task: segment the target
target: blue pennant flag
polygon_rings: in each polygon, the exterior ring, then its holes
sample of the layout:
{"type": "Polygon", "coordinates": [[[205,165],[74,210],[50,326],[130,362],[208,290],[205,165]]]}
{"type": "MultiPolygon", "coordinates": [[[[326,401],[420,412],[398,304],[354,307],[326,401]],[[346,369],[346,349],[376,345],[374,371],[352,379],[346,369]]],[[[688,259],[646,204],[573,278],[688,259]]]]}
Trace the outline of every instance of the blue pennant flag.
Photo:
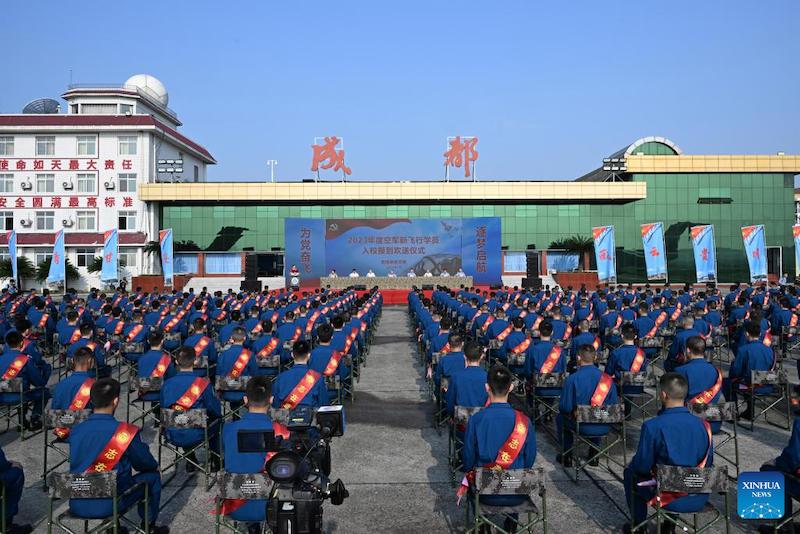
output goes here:
{"type": "Polygon", "coordinates": [[[174,285],[173,266],[173,236],[172,229],[167,229],[159,231],[162,264],[162,268],[164,279],[164,285],[172,287],[174,285]]]}
{"type": "Polygon", "coordinates": [[[646,266],[648,280],[666,280],[667,276],[667,269],[663,228],[663,222],[656,222],[658,223],[643,224],[641,228],[646,266]]]}
{"type": "Polygon", "coordinates": [[[616,267],[615,263],[616,259],[613,230],[613,226],[607,226],[594,228],[592,229],[599,282],[616,283],[616,267]]]}
{"type": "Polygon", "coordinates": [[[694,251],[694,255],[696,270],[697,283],[717,282],[717,273],[715,247],[713,231],[712,225],[690,227],[690,233],[694,251]]]}
{"type": "Polygon", "coordinates": [[[65,253],[64,231],[60,229],[56,235],[49,272],[47,279],[47,284],[54,284],[60,282],[65,283],[65,260],[66,262],[65,253]]]}
{"type": "Polygon", "coordinates": [[[104,282],[116,281],[118,278],[118,229],[113,229],[105,232],[104,241],[102,261],[102,267],[100,279],[104,282]]]}

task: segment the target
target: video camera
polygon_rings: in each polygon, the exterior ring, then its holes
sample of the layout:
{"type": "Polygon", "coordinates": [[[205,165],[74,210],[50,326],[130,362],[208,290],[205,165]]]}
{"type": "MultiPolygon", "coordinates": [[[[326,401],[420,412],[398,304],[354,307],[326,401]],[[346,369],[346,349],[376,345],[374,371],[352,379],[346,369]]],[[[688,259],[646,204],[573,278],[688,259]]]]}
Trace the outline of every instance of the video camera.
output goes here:
{"type": "MultiPolygon", "coordinates": [[[[271,414],[273,421],[285,425],[292,434],[289,439],[275,438],[274,432],[265,434],[259,445],[262,451],[276,452],[266,465],[266,474],[276,483],[267,505],[267,522],[273,534],[314,534],[322,532],[322,504],[325,499],[330,499],[333,505],[340,505],[349,494],[341,480],[330,482],[330,451],[329,444],[330,438],[344,435],[345,423],[343,406],[326,406],[318,409],[300,408],[293,410],[273,410],[271,414]]],[[[248,451],[255,452],[249,445],[248,451]]],[[[240,438],[240,449],[243,444],[240,438]]]]}

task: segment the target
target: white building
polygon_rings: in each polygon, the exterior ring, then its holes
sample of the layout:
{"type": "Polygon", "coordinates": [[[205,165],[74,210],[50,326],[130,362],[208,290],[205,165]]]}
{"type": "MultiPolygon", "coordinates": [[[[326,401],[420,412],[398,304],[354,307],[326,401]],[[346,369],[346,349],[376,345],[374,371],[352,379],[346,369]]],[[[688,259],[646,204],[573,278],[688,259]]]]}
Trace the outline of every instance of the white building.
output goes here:
{"type": "Polygon", "coordinates": [[[0,115],[0,259],[7,259],[7,230],[16,229],[19,253],[37,265],[51,255],[56,231],[64,228],[67,258],[81,270],[82,278],[74,287],[100,286],[99,276],[88,274],[86,268],[94,256],[101,256],[104,231],[119,227],[120,254],[126,277],[152,272],[152,259],[144,256],[142,250],[147,241],[158,239],[158,207],[137,200],[138,184],[160,181],[206,181],[206,165],[217,163],[207,150],[177,131],[182,124],[168,106],[168,95],[161,81],[147,75],[136,75],[120,85],[71,85],[61,97],[66,101],[65,114],[56,100],[44,99],[31,102],[21,114],[0,115]],[[158,160],[182,160],[182,172],[165,173],[158,160]]]}

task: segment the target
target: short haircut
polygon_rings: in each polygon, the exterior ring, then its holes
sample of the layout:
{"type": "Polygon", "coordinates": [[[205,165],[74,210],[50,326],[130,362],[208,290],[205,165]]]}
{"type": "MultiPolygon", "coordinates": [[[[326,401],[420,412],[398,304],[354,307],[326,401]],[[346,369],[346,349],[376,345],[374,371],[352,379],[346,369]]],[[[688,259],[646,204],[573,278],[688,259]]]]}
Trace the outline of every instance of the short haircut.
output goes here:
{"type": "Polygon", "coordinates": [[[241,320],[241,313],[239,310],[235,310],[231,312],[231,319],[235,322],[237,322],[241,320]]]}
{"type": "Polygon", "coordinates": [[[583,363],[591,363],[595,360],[596,352],[595,347],[590,344],[583,344],[578,347],[577,354],[579,360],[583,363]]]}
{"type": "Polygon", "coordinates": [[[114,399],[118,399],[120,394],[120,384],[112,378],[104,378],[99,380],[92,386],[90,394],[90,399],[94,409],[104,409],[112,406],[114,399]]]}
{"type": "Polygon", "coordinates": [[[246,333],[243,327],[237,327],[232,330],[231,339],[235,342],[243,342],[246,336],[246,333]]]}
{"type": "Polygon", "coordinates": [[[317,334],[318,340],[322,343],[327,343],[331,341],[334,331],[333,327],[327,324],[321,324],[317,329],[317,334]]]}
{"type": "Polygon", "coordinates": [[[515,317],[513,321],[513,327],[517,329],[523,329],[525,325],[524,319],[521,317],[515,317]]]}
{"type": "Polygon", "coordinates": [[[88,362],[94,356],[93,351],[88,348],[89,347],[84,346],[76,350],[73,355],[73,360],[75,364],[84,364],[88,362]]]}
{"type": "Polygon", "coordinates": [[[658,386],[661,391],[665,392],[669,399],[675,401],[684,401],[688,392],[688,380],[682,375],[675,372],[670,372],[665,374],[660,378],[658,386]]]}
{"type": "Polygon", "coordinates": [[[22,346],[23,341],[23,337],[21,333],[17,331],[13,331],[6,334],[5,338],[6,342],[11,349],[17,349],[22,346]]]}
{"type": "Polygon", "coordinates": [[[27,319],[22,318],[24,319],[20,319],[15,322],[15,328],[20,332],[24,332],[32,328],[32,323],[27,319]]]}
{"type": "Polygon", "coordinates": [[[292,349],[293,355],[295,359],[307,357],[310,351],[310,345],[308,341],[303,340],[299,340],[294,343],[292,349]]]}
{"type": "Polygon", "coordinates": [[[292,311],[287,311],[284,316],[284,320],[288,322],[294,320],[295,316],[294,312],[292,311]]]}
{"type": "Polygon", "coordinates": [[[188,368],[193,367],[194,363],[196,359],[196,354],[194,348],[190,347],[182,347],[178,352],[176,358],[177,365],[181,368],[188,368]]]}
{"type": "Polygon", "coordinates": [[[340,329],[344,326],[344,322],[343,318],[339,315],[337,315],[332,318],[331,323],[334,329],[340,329]]]}
{"type": "Polygon", "coordinates": [[[452,326],[452,322],[450,318],[446,317],[445,317],[441,319],[440,324],[440,328],[444,330],[449,330],[452,326]]]}
{"type": "Polygon", "coordinates": [[[263,320],[261,323],[263,332],[271,332],[273,327],[273,324],[271,320],[267,319],[268,320],[263,320]]]}
{"type": "Polygon", "coordinates": [[[80,334],[83,336],[89,335],[93,334],[94,330],[92,324],[88,323],[82,323],[80,326],[80,334]]]}
{"type": "Polygon", "coordinates": [[[132,313],[132,320],[134,321],[138,321],[143,319],[143,315],[141,311],[137,310],[132,313]]]}
{"type": "Polygon", "coordinates": [[[553,331],[553,325],[551,321],[545,321],[540,324],[539,328],[540,336],[548,337],[552,335],[553,331]]]}
{"type": "Polygon", "coordinates": [[[706,347],[706,343],[701,337],[697,336],[693,336],[688,338],[686,342],[686,347],[687,351],[693,355],[698,356],[704,356],[706,347]]]}
{"type": "Polygon", "coordinates": [[[248,405],[258,407],[265,407],[267,404],[270,390],[269,383],[266,376],[262,375],[257,375],[252,377],[251,377],[245,389],[245,395],[248,401],[248,405]]]}
{"type": "Polygon", "coordinates": [[[745,328],[746,334],[752,338],[759,338],[761,334],[761,325],[757,322],[751,320],[745,324],[745,328]]]}
{"type": "Polygon", "coordinates": [[[67,313],[67,318],[68,322],[74,322],[78,320],[78,315],[75,311],[71,311],[67,313]]]}
{"type": "Polygon", "coordinates": [[[196,332],[201,330],[205,328],[205,321],[201,318],[199,317],[195,319],[194,320],[192,324],[193,328],[196,332]]]}
{"type": "Polygon", "coordinates": [[[636,329],[632,323],[625,323],[621,328],[621,333],[622,337],[626,340],[634,340],[637,334],[636,329]]]}
{"type": "Polygon", "coordinates": [[[147,339],[150,346],[156,346],[161,344],[163,340],[162,334],[158,331],[151,331],[148,336],[147,339]]]}
{"type": "Polygon", "coordinates": [[[452,349],[459,348],[463,347],[464,343],[464,339],[462,335],[454,332],[449,334],[448,338],[448,342],[451,348],[452,349]]]}
{"type": "Polygon", "coordinates": [[[492,394],[496,396],[508,395],[512,380],[512,374],[509,369],[501,365],[496,365],[490,369],[487,375],[487,383],[492,394]]]}
{"type": "Polygon", "coordinates": [[[472,362],[478,362],[481,358],[483,350],[480,344],[474,341],[467,344],[464,350],[465,357],[467,361],[472,362]]]}

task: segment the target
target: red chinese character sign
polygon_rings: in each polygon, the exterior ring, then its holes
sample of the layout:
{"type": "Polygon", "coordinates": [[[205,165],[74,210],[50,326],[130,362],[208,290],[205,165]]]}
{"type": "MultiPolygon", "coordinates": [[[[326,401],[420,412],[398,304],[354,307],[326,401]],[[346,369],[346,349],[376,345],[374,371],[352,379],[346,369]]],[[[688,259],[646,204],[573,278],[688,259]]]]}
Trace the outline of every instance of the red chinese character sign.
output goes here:
{"type": "Polygon", "coordinates": [[[446,179],[449,179],[449,169],[451,166],[459,168],[463,166],[465,177],[468,178],[472,175],[474,181],[474,165],[478,158],[479,154],[476,148],[478,137],[466,137],[462,139],[461,135],[454,138],[449,138],[448,141],[449,146],[447,150],[444,154],[445,160],[444,164],[446,168],[446,179]],[[469,168],[472,164],[472,169],[469,168]]]}
{"type": "Polygon", "coordinates": [[[712,225],[690,227],[690,237],[692,242],[696,269],[697,281],[699,283],[715,282],[717,279],[717,273],[715,247],[713,229],[712,225]]]}
{"type": "Polygon", "coordinates": [[[648,280],[667,280],[667,269],[663,228],[663,223],[658,222],[641,225],[641,230],[645,255],[645,260],[648,280]]]}
{"type": "Polygon", "coordinates": [[[344,161],[345,153],[343,149],[337,149],[342,142],[337,136],[325,137],[323,144],[316,144],[312,145],[313,154],[311,170],[316,173],[319,178],[319,169],[326,170],[331,169],[335,172],[342,171],[342,176],[343,180],[352,173],[351,168],[346,166],[344,161]]]}
{"type": "Polygon", "coordinates": [[[599,281],[612,283],[616,283],[616,253],[614,239],[613,226],[592,228],[592,230],[599,281]]]}
{"type": "Polygon", "coordinates": [[[742,227],[742,234],[750,271],[751,282],[762,281],[767,280],[767,263],[765,237],[764,226],[762,225],[742,227]]]}

